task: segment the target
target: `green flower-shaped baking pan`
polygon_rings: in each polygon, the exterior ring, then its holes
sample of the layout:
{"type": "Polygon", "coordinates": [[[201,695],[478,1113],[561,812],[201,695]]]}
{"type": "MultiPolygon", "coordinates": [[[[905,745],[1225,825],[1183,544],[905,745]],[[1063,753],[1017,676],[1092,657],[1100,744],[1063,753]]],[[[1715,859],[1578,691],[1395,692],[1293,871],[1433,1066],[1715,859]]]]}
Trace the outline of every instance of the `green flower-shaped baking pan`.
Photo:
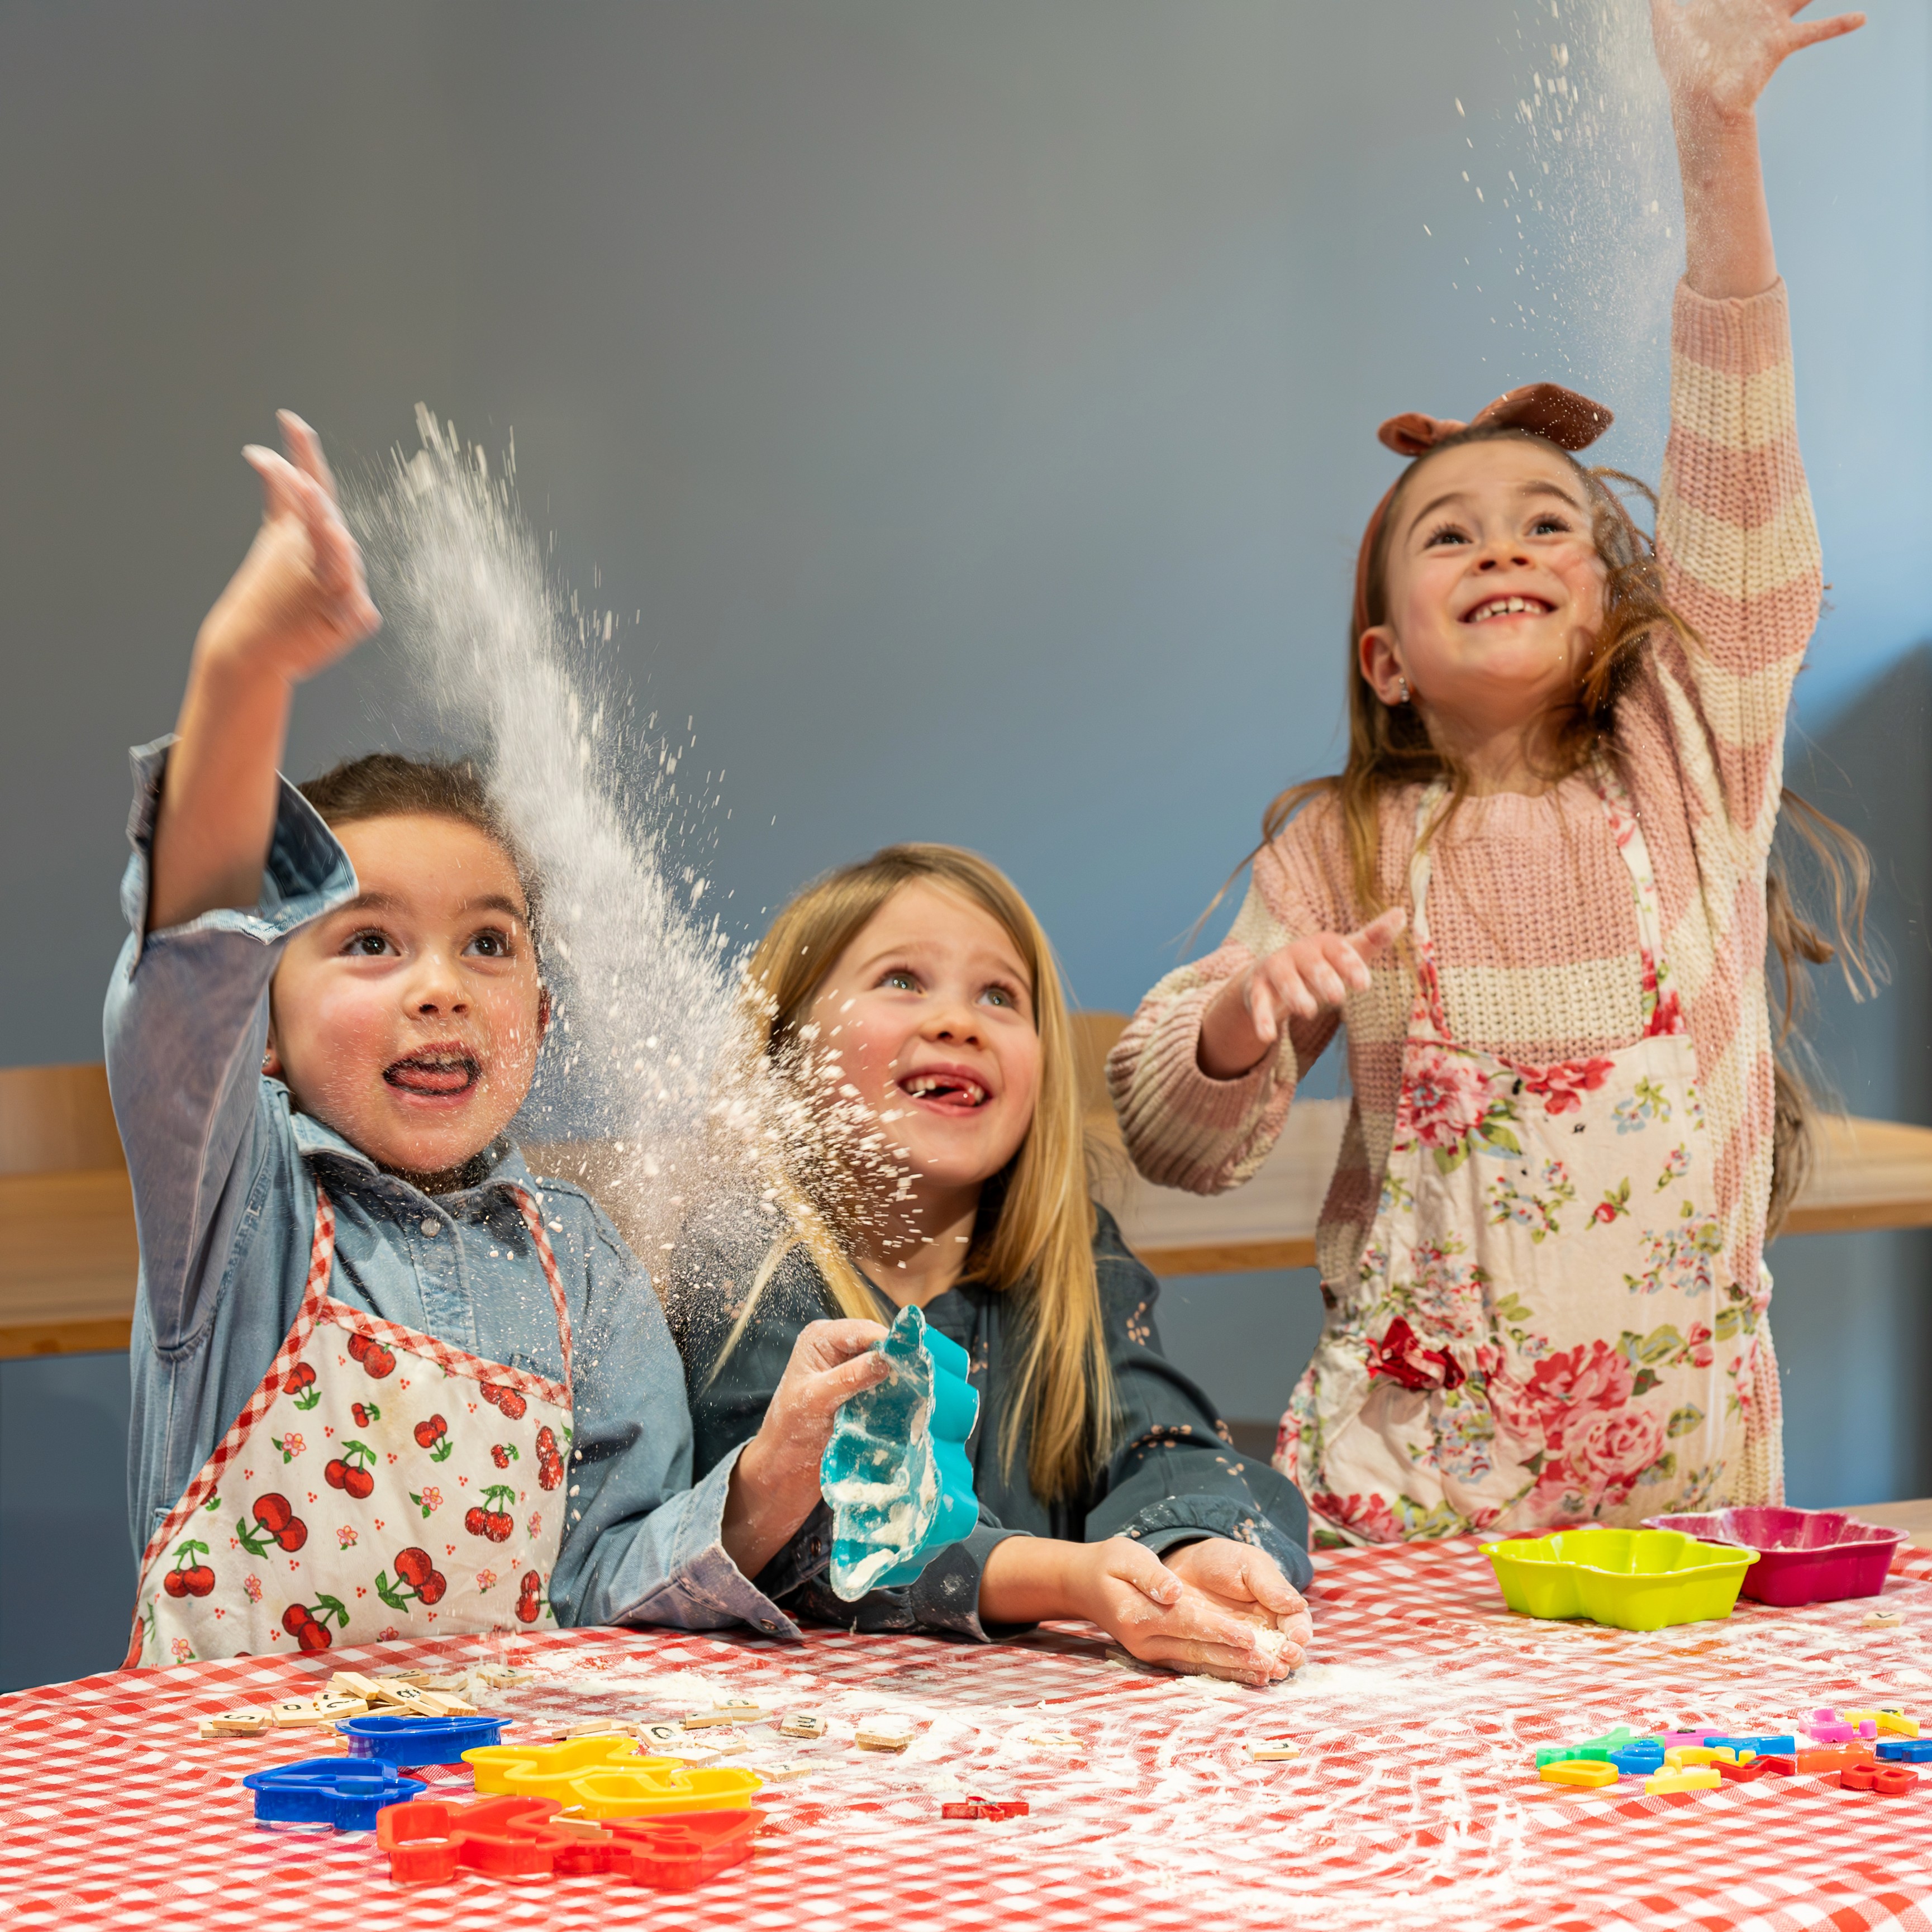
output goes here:
{"type": "Polygon", "coordinates": [[[1490,1544],[1486,1551],[1510,1610],[1543,1619],[1584,1618],[1626,1630],[1648,1631],[1672,1625],[1729,1618],[1756,1551],[1700,1541],[1678,1532],[1589,1526],[1531,1538],[1508,1539],[1490,1544]]]}

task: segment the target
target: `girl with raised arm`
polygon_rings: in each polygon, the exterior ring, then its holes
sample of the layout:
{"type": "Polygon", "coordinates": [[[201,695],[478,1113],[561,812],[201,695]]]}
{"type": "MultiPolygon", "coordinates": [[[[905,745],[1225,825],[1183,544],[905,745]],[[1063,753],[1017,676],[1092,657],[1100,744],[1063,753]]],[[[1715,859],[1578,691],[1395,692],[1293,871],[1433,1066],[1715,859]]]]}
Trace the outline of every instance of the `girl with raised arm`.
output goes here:
{"type": "Polygon", "coordinates": [[[1408,413],[1382,424],[1382,440],[1411,460],[1370,518],[1360,550],[1350,638],[1351,752],[1343,773],[1285,792],[1269,809],[1244,908],[1220,950],[1158,985],[1120,1038],[1108,1074],[1131,1153],[1150,1179],[1208,1192],[1239,1184],[1266,1158],[1304,1072],[1344,1025],[1354,1100],[1318,1234],[1326,1330],[1282,1419],[1276,1462],[1305,1490],[1323,1540],[1386,1541],[1782,1498],[1780,1404],[1762,1252],[1773,1204],[1790,1190],[1799,1091],[1777,1072],[1766,975],[1768,936],[1786,964],[1832,955],[1768,878],[1788,698],[1820,606],[1820,553],[1796,438],[1788,319],[1766,208],[1754,106],[1787,56],[1861,26],[1859,14],[1799,24],[1803,0],[1654,0],[1654,38],[1672,102],[1687,214],[1687,264],[1673,315],[1672,423],[1653,544],[1598,472],[1576,460],[1611,420],[1603,406],[1548,383],[1513,392],[1461,422],[1408,413]]]}

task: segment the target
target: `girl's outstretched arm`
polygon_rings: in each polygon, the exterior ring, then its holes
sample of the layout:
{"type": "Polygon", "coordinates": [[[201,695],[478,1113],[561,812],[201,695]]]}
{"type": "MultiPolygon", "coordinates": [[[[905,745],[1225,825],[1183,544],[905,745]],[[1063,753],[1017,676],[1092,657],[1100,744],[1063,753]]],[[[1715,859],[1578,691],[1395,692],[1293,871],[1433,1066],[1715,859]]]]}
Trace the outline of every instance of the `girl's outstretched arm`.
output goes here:
{"type": "Polygon", "coordinates": [[[1853,32],[1865,22],[1862,12],[1802,22],[1795,19],[1810,0],[1652,0],[1654,41],[1670,96],[1679,157],[1685,212],[1687,279],[1696,292],[1712,299],[1748,298],[1764,292],[1777,280],[1777,270],[1759,149],[1755,106],[1772,75],[1786,56],[1800,49],[1853,32]]]}
{"type": "Polygon", "coordinates": [[[361,555],[338,511],[332,478],[314,430],[291,412],[279,415],[290,459],[252,445],[244,453],[263,480],[264,519],[249,553],[200,627],[164,788],[153,841],[146,932],[166,931],[219,908],[254,908],[277,814],[278,780],[293,686],[334,662],[376,628],[381,620],[366,590],[361,555]]]}
{"type": "Polygon", "coordinates": [[[1300,1666],[1312,1631],[1300,1599],[1292,1589],[1262,1583],[1260,1595],[1246,1585],[1240,1599],[1187,1582],[1142,1544],[1124,1536],[1087,1544],[1021,1535],[1000,1542],[987,1560],[982,1579],[980,1612],[983,1622],[1030,1623],[1054,1617],[1080,1616],[1102,1627],[1136,1658],[1183,1672],[1200,1672],[1256,1685],[1282,1679],[1300,1666]],[[1283,1606],[1279,1616],[1264,1598],[1273,1598],[1283,1606]]]}

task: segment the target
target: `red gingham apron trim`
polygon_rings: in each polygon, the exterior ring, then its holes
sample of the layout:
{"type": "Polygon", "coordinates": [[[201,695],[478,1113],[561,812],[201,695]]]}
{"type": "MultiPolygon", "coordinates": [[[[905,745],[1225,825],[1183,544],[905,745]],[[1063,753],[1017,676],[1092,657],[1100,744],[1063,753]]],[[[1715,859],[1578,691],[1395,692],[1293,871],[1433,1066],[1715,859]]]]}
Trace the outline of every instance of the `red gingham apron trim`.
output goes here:
{"type": "Polygon", "coordinates": [[[129,1652],[122,1667],[134,1668],[140,1663],[142,1628],[140,1610],[148,1570],[196,1513],[218,1492],[222,1474],[274,1402],[318,1325],[324,1320],[436,1364],[448,1372],[568,1408],[573,1334],[556,1262],[538,1210],[525,1189],[513,1190],[521,1214],[532,1237],[552,1296],[565,1369],[565,1382],[560,1383],[459,1351],[424,1333],[380,1319],[335,1300],[327,1292],[333,1261],[335,1217],[327,1192],[318,1186],[311,1253],[302,1304],[266,1373],[202,1468],[146,1546],[138,1571],[143,1594],[137,1599],[129,1652]]]}
{"type": "MultiPolygon", "coordinates": [[[[300,1357],[329,1299],[326,1292],[333,1255],[334,1221],[332,1207],[326,1192],[318,1187],[310,1259],[302,1303],[269,1368],[226,1432],[145,1548],[139,1570],[144,1584],[150,1567],[194,1514],[218,1491],[222,1474],[280,1393],[287,1377],[300,1357]]],[[[134,1646],[123,1667],[132,1667],[138,1660],[141,1630],[137,1605],[134,1646]]]]}
{"type": "MultiPolygon", "coordinates": [[[[521,1214],[532,1238],[552,1295],[558,1327],[564,1372],[562,1394],[550,1398],[568,1406],[570,1386],[573,1384],[573,1332],[560,1272],[539,1210],[528,1191],[518,1186],[514,1191],[521,1214]]],[[[556,1384],[545,1384],[545,1388],[554,1388],[556,1384]]]]}

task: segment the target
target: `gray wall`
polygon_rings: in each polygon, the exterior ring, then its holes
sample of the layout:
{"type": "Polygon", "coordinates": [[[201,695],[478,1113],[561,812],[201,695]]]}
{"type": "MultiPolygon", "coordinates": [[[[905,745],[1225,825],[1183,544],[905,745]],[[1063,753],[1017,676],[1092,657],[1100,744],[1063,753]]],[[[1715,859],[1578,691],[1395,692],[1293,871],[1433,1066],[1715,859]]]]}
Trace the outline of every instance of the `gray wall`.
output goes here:
{"type": "MultiPolygon", "coordinates": [[[[68,4],[0,9],[0,811],[12,934],[0,1007],[0,1064],[97,1058],[99,994],[116,946],[126,747],[170,723],[194,626],[246,542],[256,500],[236,450],[292,404],[352,463],[407,440],[418,398],[497,448],[514,427],[525,499],[568,575],[628,618],[622,659],[649,707],[693,717],[731,810],[708,866],[747,922],[809,873],[898,836],[969,842],[1007,865],[1041,910],[1088,1005],[1131,1006],[1248,839],[1269,794],[1336,760],[1347,572],[1364,512],[1392,468],[1372,428],[1401,406],[1463,413],[1514,380],[1559,374],[1620,410],[1608,458],[1654,476],[1665,370],[1658,270],[1674,214],[1669,172],[1588,151],[1580,174],[1544,176],[1514,111],[1552,38],[1654,154],[1654,103],[1624,104],[1630,66],[1598,57],[1600,8],[1520,0],[634,0],[626,5],[68,4]]],[[[1872,0],[1873,25],[1776,83],[1765,118],[1771,182],[1802,360],[1802,425],[1835,588],[1800,707],[1814,737],[1916,704],[1871,695],[1932,624],[1927,413],[1932,390],[1932,19],[1920,0],[1872,0]]],[[[1919,1237],[1785,1244],[1777,1255],[1795,1490],[1810,1498],[1932,1487],[1917,1402],[1928,1258],[1919,1237]]],[[[1305,1278],[1192,1283],[1171,1298],[1169,1340],[1236,1416],[1272,1415],[1305,1354],[1315,1299],[1305,1278]]],[[[1898,996],[1827,1035],[1850,1100],[1924,1118],[1925,1012],[1898,996]]],[[[384,740],[393,669],[376,648],[303,694],[291,761],[300,770],[384,740]]],[[[1894,948],[1923,950],[1924,820],[1900,824],[1888,772],[1852,748],[1846,788],[1896,880],[1894,948]]],[[[101,1432],[116,1364],[6,1371],[5,1521],[28,1504],[16,1418],[38,1402],[101,1432]]]]}

